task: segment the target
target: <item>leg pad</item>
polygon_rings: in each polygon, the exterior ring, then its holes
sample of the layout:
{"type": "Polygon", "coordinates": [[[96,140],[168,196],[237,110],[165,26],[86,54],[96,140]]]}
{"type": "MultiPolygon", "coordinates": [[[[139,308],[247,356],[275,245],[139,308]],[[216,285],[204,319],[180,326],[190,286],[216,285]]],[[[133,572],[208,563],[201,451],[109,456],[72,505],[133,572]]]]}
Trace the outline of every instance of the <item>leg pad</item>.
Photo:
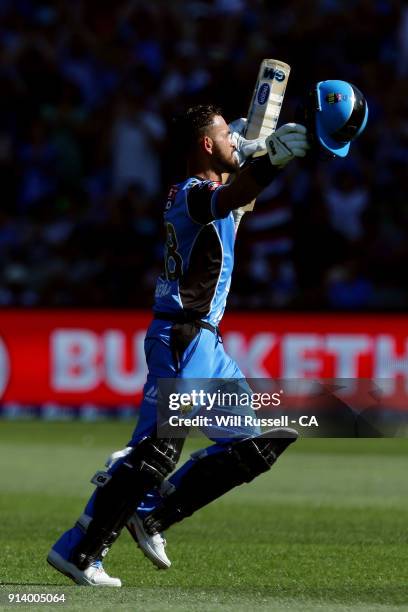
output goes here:
{"type": "Polygon", "coordinates": [[[190,468],[185,473],[175,491],[165,498],[162,505],[145,519],[144,525],[149,534],[160,532],[216,499],[236,486],[249,482],[262,473],[268,471],[282,452],[297,439],[298,435],[295,430],[288,428],[276,428],[258,436],[232,442],[217,452],[209,453],[195,458],[190,468]]]}
{"type": "Polygon", "coordinates": [[[73,551],[72,561],[79,569],[84,569],[96,560],[105,555],[138,504],[149,490],[157,486],[174,470],[181,451],[183,440],[171,439],[154,439],[149,437],[144,439],[125,457],[114,465],[110,473],[111,478],[106,480],[105,484],[96,490],[93,515],[83,539],[73,551]]]}

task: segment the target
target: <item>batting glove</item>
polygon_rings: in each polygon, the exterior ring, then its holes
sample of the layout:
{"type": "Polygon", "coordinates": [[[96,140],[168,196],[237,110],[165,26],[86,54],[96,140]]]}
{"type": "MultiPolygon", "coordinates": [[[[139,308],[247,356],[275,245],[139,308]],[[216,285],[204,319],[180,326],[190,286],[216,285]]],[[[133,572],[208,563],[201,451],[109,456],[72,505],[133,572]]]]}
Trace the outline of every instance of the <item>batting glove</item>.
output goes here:
{"type": "Polygon", "coordinates": [[[230,123],[229,127],[231,135],[231,139],[236,148],[236,154],[238,158],[240,167],[242,166],[248,158],[252,157],[257,152],[266,152],[265,138],[264,137],[252,140],[246,139],[243,134],[245,132],[247,120],[244,118],[240,118],[230,123]]]}
{"type": "Polygon", "coordinates": [[[307,131],[306,127],[300,124],[292,123],[287,123],[280,127],[272,134],[266,138],[266,148],[272,165],[282,168],[290,161],[296,157],[304,157],[310,146],[307,140],[307,131]]]}

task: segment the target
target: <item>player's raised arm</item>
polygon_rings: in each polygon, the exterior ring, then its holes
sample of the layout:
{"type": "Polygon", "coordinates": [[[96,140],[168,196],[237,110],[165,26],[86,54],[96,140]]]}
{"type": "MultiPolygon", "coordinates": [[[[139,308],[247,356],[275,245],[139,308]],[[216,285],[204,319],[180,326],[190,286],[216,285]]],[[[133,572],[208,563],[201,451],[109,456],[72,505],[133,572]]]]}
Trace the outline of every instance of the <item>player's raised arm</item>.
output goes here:
{"type": "Polygon", "coordinates": [[[265,142],[267,153],[248,162],[239,172],[234,181],[217,190],[216,200],[213,204],[216,217],[224,217],[232,210],[244,205],[257,197],[262,190],[273,180],[279,170],[296,157],[304,157],[309,147],[306,127],[300,124],[289,123],[282,126],[267,138],[265,142]]]}

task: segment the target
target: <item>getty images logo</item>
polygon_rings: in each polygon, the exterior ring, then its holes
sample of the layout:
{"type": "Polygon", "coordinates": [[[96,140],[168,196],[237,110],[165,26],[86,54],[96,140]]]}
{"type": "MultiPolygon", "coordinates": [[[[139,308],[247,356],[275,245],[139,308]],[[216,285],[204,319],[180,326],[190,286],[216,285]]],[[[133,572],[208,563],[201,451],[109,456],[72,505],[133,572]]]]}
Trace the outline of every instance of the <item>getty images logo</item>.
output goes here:
{"type": "Polygon", "coordinates": [[[6,389],[9,380],[10,374],[10,364],[8,352],[7,348],[2,338],[0,336],[0,399],[1,399],[6,389]]]}

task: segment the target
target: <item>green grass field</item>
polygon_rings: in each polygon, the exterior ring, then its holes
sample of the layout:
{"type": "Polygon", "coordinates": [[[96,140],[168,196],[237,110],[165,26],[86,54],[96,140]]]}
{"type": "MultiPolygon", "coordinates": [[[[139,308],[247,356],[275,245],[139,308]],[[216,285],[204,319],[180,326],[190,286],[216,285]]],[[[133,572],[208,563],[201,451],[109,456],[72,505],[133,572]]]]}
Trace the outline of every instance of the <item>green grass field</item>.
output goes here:
{"type": "MultiPolygon", "coordinates": [[[[0,506],[1,512],[0,609],[6,608],[8,593],[65,593],[66,604],[19,606],[33,610],[85,610],[196,611],[265,610],[324,611],[387,611],[408,609],[408,439],[300,440],[287,451],[269,473],[227,495],[168,532],[168,553],[174,565],[167,571],[158,571],[142,555],[126,531],[114,546],[105,563],[108,572],[123,579],[123,589],[93,589],[77,587],[46,564],[45,558],[51,544],[77,517],[92,489],[89,479],[111,451],[124,446],[133,426],[129,423],[80,423],[0,422],[0,506]]],[[[193,439],[187,448],[190,452],[199,442],[193,439]]]]}

